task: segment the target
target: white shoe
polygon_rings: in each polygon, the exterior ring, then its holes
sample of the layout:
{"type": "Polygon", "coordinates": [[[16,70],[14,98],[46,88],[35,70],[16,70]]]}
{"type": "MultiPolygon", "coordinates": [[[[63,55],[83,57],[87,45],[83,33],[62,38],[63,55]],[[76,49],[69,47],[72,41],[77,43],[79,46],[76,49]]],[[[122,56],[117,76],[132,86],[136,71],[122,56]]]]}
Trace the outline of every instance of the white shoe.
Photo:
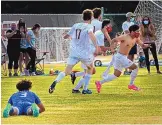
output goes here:
{"type": "Polygon", "coordinates": [[[30,76],[29,71],[29,70],[24,69],[25,76],[30,76]]]}
{"type": "Polygon", "coordinates": [[[25,74],[26,73],[22,72],[21,71],[20,76],[25,76],[25,74]]]}
{"type": "Polygon", "coordinates": [[[35,72],[32,72],[31,76],[32,74],[32,76],[36,76],[35,72]]]}

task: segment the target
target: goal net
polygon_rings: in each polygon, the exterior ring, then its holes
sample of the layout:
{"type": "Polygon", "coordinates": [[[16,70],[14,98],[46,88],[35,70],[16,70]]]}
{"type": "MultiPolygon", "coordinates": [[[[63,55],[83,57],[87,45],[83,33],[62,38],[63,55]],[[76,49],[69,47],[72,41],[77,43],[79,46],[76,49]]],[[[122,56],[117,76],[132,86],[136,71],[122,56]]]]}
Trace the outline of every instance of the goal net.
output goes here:
{"type": "Polygon", "coordinates": [[[136,8],[134,13],[137,15],[137,18],[140,22],[140,19],[144,16],[149,16],[151,19],[153,24],[154,24],[156,31],[157,41],[156,39],[157,53],[162,53],[162,1],[156,1],[150,0],[148,1],[139,1],[139,3],[136,8]]]}
{"type": "Polygon", "coordinates": [[[63,38],[63,34],[67,33],[70,29],[71,28],[63,27],[65,28],[61,28],[55,27],[57,28],[52,28],[48,27],[50,28],[41,28],[40,32],[39,37],[40,38],[36,39],[37,56],[39,58],[41,58],[41,56],[42,56],[44,52],[48,52],[46,56],[45,57],[45,62],[65,62],[67,58],[69,53],[69,49],[70,41],[69,39],[65,39],[63,38]]]}

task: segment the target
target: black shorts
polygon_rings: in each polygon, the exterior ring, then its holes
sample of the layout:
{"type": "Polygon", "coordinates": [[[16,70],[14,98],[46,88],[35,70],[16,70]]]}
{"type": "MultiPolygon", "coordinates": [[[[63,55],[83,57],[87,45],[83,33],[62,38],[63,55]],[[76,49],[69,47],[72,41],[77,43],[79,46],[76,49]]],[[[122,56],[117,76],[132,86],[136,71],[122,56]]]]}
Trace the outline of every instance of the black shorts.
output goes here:
{"type": "Polygon", "coordinates": [[[132,55],[137,54],[137,44],[135,44],[131,49],[129,53],[129,55],[132,55]]]}
{"type": "Polygon", "coordinates": [[[20,48],[20,52],[25,53],[27,52],[27,49],[23,48],[20,48]]]}

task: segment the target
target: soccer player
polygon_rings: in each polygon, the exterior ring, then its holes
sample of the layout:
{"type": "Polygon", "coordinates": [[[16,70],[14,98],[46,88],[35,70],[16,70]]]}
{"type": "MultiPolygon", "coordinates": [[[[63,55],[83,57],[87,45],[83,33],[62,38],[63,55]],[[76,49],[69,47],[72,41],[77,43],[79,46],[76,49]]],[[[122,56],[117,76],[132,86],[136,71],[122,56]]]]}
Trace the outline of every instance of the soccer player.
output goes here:
{"type": "Polygon", "coordinates": [[[82,23],[77,23],[73,25],[69,33],[63,37],[66,39],[70,37],[72,38],[70,46],[70,52],[67,64],[68,64],[65,70],[65,72],[61,72],[54,81],[51,85],[49,89],[49,93],[53,93],[54,90],[57,83],[61,81],[65,76],[70,75],[73,68],[77,63],[81,61],[82,63],[86,65],[87,69],[87,73],[86,73],[84,78],[85,82],[84,88],[82,92],[82,94],[91,94],[92,92],[92,91],[88,89],[88,85],[91,78],[93,66],[93,61],[94,55],[93,55],[96,50],[97,53],[98,48],[97,44],[96,39],[93,32],[93,27],[91,24],[91,22],[93,14],[92,10],[87,9],[83,11],[83,18],[84,22],[82,23]]]}
{"type": "Polygon", "coordinates": [[[18,82],[16,86],[16,88],[20,91],[18,92],[13,94],[10,98],[6,107],[3,112],[3,117],[5,118],[9,117],[10,114],[10,116],[17,115],[34,115],[32,116],[37,117],[39,114],[40,113],[45,111],[45,109],[38,96],[34,93],[30,91],[29,91],[32,87],[32,82],[27,80],[23,80],[19,82],[18,82]]]}
{"type": "MultiPolygon", "coordinates": [[[[99,8],[94,8],[93,11],[93,21],[92,19],[91,23],[93,26],[93,32],[95,33],[97,31],[102,29],[101,13],[101,9],[99,8]]],[[[71,80],[73,85],[76,79],[76,77],[84,76],[85,72],[83,71],[84,72],[74,71],[71,73],[71,80]]],[[[112,28],[110,24],[107,28],[107,31],[109,32],[104,32],[104,34],[108,42],[111,43],[111,39],[109,35],[109,34],[112,30],[112,28]]],[[[95,68],[94,71],[95,73],[95,68]]]]}
{"type": "MultiPolygon", "coordinates": [[[[112,59],[108,65],[107,69],[103,72],[102,76],[103,78],[107,77],[107,73],[108,74],[111,67],[112,65],[113,67],[114,57],[113,55],[112,59]]],[[[115,53],[118,51],[120,44],[121,43],[116,43],[117,49],[116,47],[117,51],[115,53]]],[[[122,34],[119,32],[117,33],[116,34],[115,38],[120,36],[122,34]]]]}
{"type": "Polygon", "coordinates": [[[139,44],[142,48],[146,48],[150,46],[150,45],[143,44],[139,37],[140,33],[139,32],[139,26],[137,25],[132,25],[131,27],[130,25],[129,31],[130,33],[123,35],[122,35],[118,37],[113,39],[111,45],[111,51],[114,52],[114,43],[116,42],[120,42],[120,46],[119,51],[118,53],[114,55],[114,60],[113,64],[114,68],[114,74],[108,74],[106,78],[100,81],[97,81],[95,82],[98,93],[100,93],[101,88],[102,84],[106,83],[107,82],[111,81],[115,79],[121,75],[122,71],[123,68],[127,68],[132,69],[131,76],[130,74],[131,79],[130,80],[130,84],[128,86],[129,89],[135,90],[137,91],[141,89],[134,85],[134,81],[136,77],[138,72],[138,68],[132,61],[127,58],[127,54],[128,55],[130,50],[135,44],[135,43],[139,44]]]}
{"type": "MultiPolygon", "coordinates": [[[[104,44],[104,36],[105,32],[108,32],[107,29],[108,28],[110,24],[110,20],[108,19],[107,19],[103,21],[102,24],[102,29],[95,32],[95,36],[97,40],[97,44],[101,51],[99,52],[104,53],[109,49],[109,47],[105,47],[104,44]]],[[[74,89],[72,89],[72,93],[80,93],[80,91],[79,90],[82,85],[85,81],[84,80],[84,76],[85,72],[83,75],[83,79],[82,77],[74,89]]],[[[83,63],[82,65],[83,70],[84,68],[84,72],[88,71],[87,70],[87,68],[83,63]]],[[[96,70],[95,72],[95,68],[93,68],[93,74],[95,74],[96,70]]],[[[80,73],[78,72],[74,74],[80,73]]]]}
{"type": "MultiPolygon", "coordinates": [[[[127,19],[124,23],[123,21],[122,28],[125,34],[129,33],[129,28],[130,26],[135,24],[135,19],[136,15],[131,12],[128,12],[126,15],[127,19]]],[[[134,55],[137,54],[137,45],[135,44],[130,50],[129,54],[128,55],[128,60],[129,58],[132,62],[134,59],[134,55]]],[[[126,69],[125,68],[124,75],[130,75],[131,71],[129,71],[126,69]]]]}
{"type": "MultiPolygon", "coordinates": [[[[97,31],[102,29],[102,23],[101,18],[102,20],[101,15],[101,9],[99,8],[94,8],[93,11],[93,16],[94,18],[91,23],[93,25],[94,29],[94,33],[97,31]]],[[[104,32],[105,38],[106,36],[107,41],[111,43],[111,39],[108,33],[110,32],[104,32]]]]}

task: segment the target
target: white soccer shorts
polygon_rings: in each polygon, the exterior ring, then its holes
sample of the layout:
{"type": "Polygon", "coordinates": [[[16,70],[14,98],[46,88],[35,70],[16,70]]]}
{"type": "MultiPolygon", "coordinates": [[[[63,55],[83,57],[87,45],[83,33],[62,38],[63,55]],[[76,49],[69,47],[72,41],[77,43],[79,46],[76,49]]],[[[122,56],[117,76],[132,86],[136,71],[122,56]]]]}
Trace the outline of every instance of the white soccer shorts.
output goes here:
{"type": "Polygon", "coordinates": [[[114,68],[122,72],[123,68],[127,68],[134,64],[132,61],[127,58],[127,56],[119,53],[118,53],[114,55],[113,64],[114,68]]]}

